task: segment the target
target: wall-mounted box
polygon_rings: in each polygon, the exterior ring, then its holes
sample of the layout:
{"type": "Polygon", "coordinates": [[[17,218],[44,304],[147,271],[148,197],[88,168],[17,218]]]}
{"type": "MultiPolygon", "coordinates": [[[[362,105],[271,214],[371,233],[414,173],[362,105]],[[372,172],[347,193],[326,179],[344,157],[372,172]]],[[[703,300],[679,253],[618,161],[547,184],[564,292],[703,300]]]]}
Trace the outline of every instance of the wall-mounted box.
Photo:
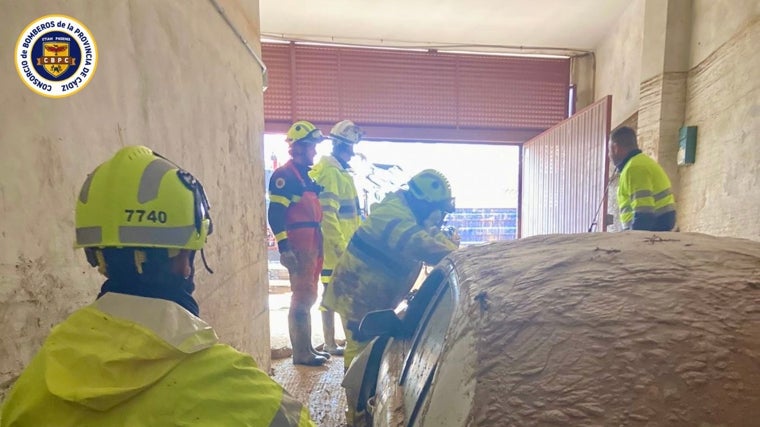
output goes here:
{"type": "Polygon", "coordinates": [[[693,164],[695,161],[697,134],[697,126],[680,127],[679,134],[679,147],[677,159],[677,163],[679,166],[693,164]]]}

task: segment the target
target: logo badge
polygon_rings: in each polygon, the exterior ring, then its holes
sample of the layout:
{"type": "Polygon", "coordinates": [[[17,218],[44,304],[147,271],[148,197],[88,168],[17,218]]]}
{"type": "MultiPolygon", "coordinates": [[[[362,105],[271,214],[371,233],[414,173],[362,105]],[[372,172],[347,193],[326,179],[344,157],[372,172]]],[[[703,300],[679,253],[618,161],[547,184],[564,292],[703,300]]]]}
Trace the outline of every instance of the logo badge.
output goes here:
{"type": "Polygon", "coordinates": [[[73,18],[63,15],[46,15],[30,23],[21,33],[16,44],[15,61],[17,71],[25,85],[35,92],[43,96],[53,98],[62,98],[75,94],[86,86],[94,76],[98,58],[96,42],[89,30],[80,22],[73,18]]]}
{"type": "Polygon", "coordinates": [[[69,42],[43,42],[43,57],[37,58],[37,65],[43,65],[44,69],[54,78],[58,77],[66,71],[70,65],[75,66],[77,58],[69,56],[69,42]]]}

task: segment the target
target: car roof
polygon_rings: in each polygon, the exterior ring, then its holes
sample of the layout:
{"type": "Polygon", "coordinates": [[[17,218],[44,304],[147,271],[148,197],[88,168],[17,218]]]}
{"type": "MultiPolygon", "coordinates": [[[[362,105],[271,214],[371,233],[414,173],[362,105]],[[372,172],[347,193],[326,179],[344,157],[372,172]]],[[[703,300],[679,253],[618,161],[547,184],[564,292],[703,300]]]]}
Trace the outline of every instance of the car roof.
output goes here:
{"type": "Polygon", "coordinates": [[[729,425],[745,423],[749,413],[760,416],[760,262],[760,242],[692,233],[629,232],[539,236],[466,248],[448,255],[458,277],[459,304],[450,324],[473,326],[450,328],[442,361],[457,340],[470,333],[476,382],[471,417],[475,422],[500,420],[501,425],[528,425],[548,422],[603,425],[669,420],[675,423],[697,425],[711,420],[729,425]]]}

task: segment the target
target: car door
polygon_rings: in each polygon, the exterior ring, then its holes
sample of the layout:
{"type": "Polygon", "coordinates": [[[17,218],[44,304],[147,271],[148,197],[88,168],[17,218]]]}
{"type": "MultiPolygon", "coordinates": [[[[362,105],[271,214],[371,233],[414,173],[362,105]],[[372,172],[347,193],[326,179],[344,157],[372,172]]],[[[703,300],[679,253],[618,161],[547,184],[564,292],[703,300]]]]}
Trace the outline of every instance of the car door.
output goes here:
{"type": "Polygon", "coordinates": [[[406,427],[418,425],[421,411],[428,399],[430,390],[435,378],[435,374],[444,348],[444,344],[452,315],[456,302],[456,287],[451,285],[456,279],[456,273],[450,265],[439,267],[445,271],[444,279],[436,287],[436,291],[431,299],[427,303],[420,319],[409,348],[399,382],[403,390],[403,403],[406,427]]]}
{"type": "MultiPolygon", "coordinates": [[[[372,384],[374,392],[367,405],[373,426],[405,426],[411,413],[407,414],[405,401],[412,401],[414,396],[424,395],[424,387],[417,385],[419,379],[432,372],[430,362],[434,364],[433,355],[440,344],[440,340],[432,339],[441,336],[438,329],[431,335],[422,332],[431,320],[435,306],[447,307],[448,301],[441,304],[440,300],[450,298],[450,292],[442,289],[448,287],[449,275],[453,268],[449,261],[445,260],[437,268],[433,269],[403,310],[401,306],[397,311],[402,313],[402,326],[386,344],[376,367],[368,367],[364,375],[364,384],[372,384]],[[412,384],[411,389],[406,391],[405,385],[412,384]]],[[[440,322],[437,316],[434,321],[437,328],[440,322]]],[[[438,316],[446,310],[440,310],[438,316]]]]}

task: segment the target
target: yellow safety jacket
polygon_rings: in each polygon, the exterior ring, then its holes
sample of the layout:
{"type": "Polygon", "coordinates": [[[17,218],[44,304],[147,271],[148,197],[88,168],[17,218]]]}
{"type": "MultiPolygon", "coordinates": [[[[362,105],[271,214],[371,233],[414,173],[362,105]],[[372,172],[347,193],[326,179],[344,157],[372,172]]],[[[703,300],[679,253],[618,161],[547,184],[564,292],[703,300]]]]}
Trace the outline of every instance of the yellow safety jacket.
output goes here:
{"type": "Polygon", "coordinates": [[[671,183],[667,175],[659,164],[651,158],[639,150],[635,150],[617,166],[621,170],[617,196],[621,222],[624,229],[660,231],[669,231],[675,227],[675,199],[671,189],[671,183]]]}
{"type": "Polygon", "coordinates": [[[216,334],[210,326],[172,301],[112,293],[108,293],[91,305],[77,311],[53,329],[40,350],[15,383],[3,405],[0,426],[191,426],[313,426],[306,408],[294,399],[256,365],[251,357],[217,341],[216,334]]]}
{"type": "Polygon", "coordinates": [[[324,188],[319,195],[319,199],[323,213],[321,225],[323,234],[324,260],[321,276],[321,281],[326,284],[329,282],[338,259],[345,250],[351,238],[361,223],[360,209],[358,195],[351,173],[333,156],[323,156],[318,163],[314,166],[309,174],[312,179],[324,188]]]}
{"type": "Polygon", "coordinates": [[[395,308],[409,292],[419,273],[423,262],[434,265],[458,247],[444,235],[438,226],[421,226],[405,200],[405,191],[388,194],[382,202],[375,205],[371,214],[356,232],[350,242],[346,252],[335,267],[332,280],[325,290],[322,305],[341,314],[345,323],[358,323],[368,311],[395,308]]]}

